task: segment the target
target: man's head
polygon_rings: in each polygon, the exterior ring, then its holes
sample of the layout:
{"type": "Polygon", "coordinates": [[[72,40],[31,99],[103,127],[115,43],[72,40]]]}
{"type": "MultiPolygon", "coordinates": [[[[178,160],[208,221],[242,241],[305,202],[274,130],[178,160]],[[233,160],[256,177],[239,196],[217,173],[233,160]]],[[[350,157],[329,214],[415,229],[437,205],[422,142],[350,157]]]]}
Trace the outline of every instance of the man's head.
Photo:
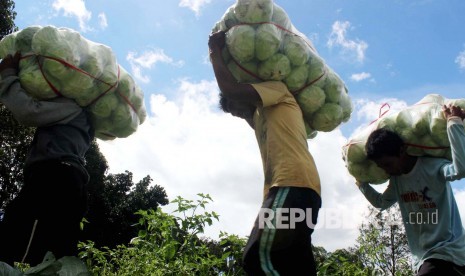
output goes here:
{"type": "Polygon", "coordinates": [[[228,99],[221,94],[220,95],[220,102],[219,100],[220,107],[223,111],[227,113],[231,113],[231,115],[245,119],[248,119],[253,118],[253,114],[255,111],[256,107],[252,105],[237,101],[233,101],[228,99]]]}
{"type": "Polygon", "coordinates": [[[382,128],[374,131],[368,137],[365,147],[368,159],[373,161],[381,168],[391,175],[399,175],[408,172],[411,168],[411,164],[410,162],[412,157],[406,153],[406,146],[401,138],[395,132],[382,128]]]}

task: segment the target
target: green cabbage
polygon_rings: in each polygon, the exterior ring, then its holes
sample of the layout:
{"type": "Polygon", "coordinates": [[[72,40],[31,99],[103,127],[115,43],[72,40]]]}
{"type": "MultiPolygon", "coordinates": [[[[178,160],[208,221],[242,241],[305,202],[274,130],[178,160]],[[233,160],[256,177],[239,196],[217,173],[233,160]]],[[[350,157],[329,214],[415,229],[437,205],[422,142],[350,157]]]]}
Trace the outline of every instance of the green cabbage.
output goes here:
{"type": "Polygon", "coordinates": [[[222,31],[226,31],[228,30],[239,23],[239,22],[234,13],[234,7],[232,6],[230,7],[229,7],[222,17],[220,21],[217,23],[216,28],[215,27],[212,31],[212,33],[214,33],[221,30],[222,31]]]}
{"type": "Polygon", "coordinates": [[[290,61],[293,66],[299,66],[305,64],[309,60],[310,56],[310,48],[305,42],[303,38],[293,34],[289,34],[285,36],[283,46],[284,44],[284,52],[290,61]]]}
{"type": "Polygon", "coordinates": [[[284,9],[279,6],[276,4],[275,3],[273,9],[272,22],[273,22],[285,29],[288,30],[290,30],[292,26],[291,22],[287,14],[284,10],[284,9]]]}
{"type": "Polygon", "coordinates": [[[129,100],[135,109],[138,110],[144,108],[144,96],[140,87],[136,84],[135,86],[134,93],[131,94],[128,100],[129,100]]]}
{"type": "Polygon", "coordinates": [[[399,112],[398,112],[395,119],[397,129],[408,129],[412,128],[412,117],[410,114],[410,110],[403,110],[399,112]]]}
{"type": "Polygon", "coordinates": [[[424,114],[412,114],[412,129],[415,135],[419,137],[421,136],[428,135],[429,133],[430,126],[429,121],[429,116],[425,116],[428,115],[423,113],[424,114]]]}
{"type": "Polygon", "coordinates": [[[359,142],[353,142],[348,145],[347,150],[347,160],[357,163],[363,162],[367,158],[365,150],[365,143],[359,142]]]}
{"type": "Polygon", "coordinates": [[[146,117],[146,112],[144,102],[144,96],[142,91],[140,87],[136,84],[135,88],[135,92],[129,99],[129,100],[134,108],[137,112],[137,116],[139,120],[139,124],[141,124],[145,121],[146,117]]]}
{"type": "Polygon", "coordinates": [[[16,47],[16,39],[17,31],[16,33],[12,33],[5,36],[0,41],[0,59],[2,59],[6,57],[8,55],[14,55],[17,50],[16,47]]]}
{"type": "Polygon", "coordinates": [[[69,29],[62,28],[58,28],[51,26],[45,26],[36,32],[34,36],[33,36],[31,48],[37,54],[58,58],[67,62],[75,66],[79,65],[80,58],[77,52],[76,53],[76,48],[83,43],[77,40],[78,39],[75,35],[67,34],[67,32],[76,32],[69,29]]]}
{"type": "Polygon", "coordinates": [[[319,79],[315,84],[319,86],[323,86],[326,82],[322,80],[325,80],[326,74],[323,78],[322,76],[326,71],[326,67],[322,59],[319,57],[315,55],[311,55],[309,60],[308,63],[309,67],[309,71],[308,82],[311,83],[315,82],[318,78],[319,79]]]}
{"type": "MultiPolygon", "coordinates": [[[[32,58],[22,59],[20,61],[20,69],[18,75],[21,85],[26,91],[30,91],[29,94],[35,98],[40,99],[49,99],[57,97],[57,95],[51,88],[44,78],[38,66],[37,62],[35,58],[31,57],[32,58]]],[[[51,82],[56,84],[58,82],[51,76],[47,79],[51,82]]]]}
{"type": "Polygon", "coordinates": [[[269,58],[278,52],[281,44],[282,37],[282,31],[274,25],[270,24],[262,24],[256,29],[255,42],[255,56],[259,61],[263,61],[269,58]]]}
{"type": "Polygon", "coordinates": [[[305,65],[300,65],[302,66],[294,67],[292,70],[289,75],[288,75],[284,81],[290,91],[294,91],[299,89],[300,88],[304,87],[306,83],[308,75],[308,67],[305,65]]]}
{"type": "Polygon", "coordinates": [[[66,66],[62,63],[59,61],[52,59],[48,58],[44,58],[42,62],[42,67],[44,72],[47,77],[52,76],[56,79],[61,81],[59,82],[65,82],[69,80],[73,77],[74,70],[66,66]]]}
{"type": "MultiPolygon", "coordinates": [[[[116,60],[113,55],[110,48],[107,46],[89,41],[88,50],[85,54],[82,55],[81,65],[80,68],[88,73],[92,76],[99,79],[104,72],[107,61],[114,61],[116,60]]],[[[116,81],[116,67],[114,67],[113,70],[106,70],[108,71],[112,71],[114,76],[111,82],[116,81]]]]}
{"type": "Polygon", "coordinates": [[[120,77],[118,85],[116,89],[116,92],[121,95],[127,98],[130,98],[131,96],[135,91],[136,84],[135,83],[133,79],[125,69],[121,67],[120,70],[120,77]]]}
{"type": "Polygon", "coordinates": [[[107,93],[96,101],[91,107],[90,110],[93,114],[101,118],[109,117],[112,113],[112,111],[116,108],[119,103],[118,99],[115,93],[107,93]]]}
{"type": "Polygon", "coordinates": [[[243,70],[233,59],[233,61],[228,62],[228,68],[238,82],[247,83],[255,82],[259,80],[255,77],[258,73],[257,64],[256,62],[250,62],[242,63],[240,66],[241,66],[248,71],[243,70]]]}
{"type": "Polygon", "coordinates": [[[92,103],[102,94],[100,90],[88,88],[85,93],[82,94],[75,98],[74,99],[78,104],[79,105],[85,107],[91,104],[92,103]]]}
{"type": "Polygon", "coordinates": [[[344,91],[346,91],[342,93],[341,96],[339,103],[343,111],[343,117],[342,122],[346,122],[350,119],[353,109],[353,105],[352,101],[351,101],[347,91],[347,89],[345,86],[344,91]]]}
{"type": "Polygon", "coordinates": [[[251,61],[255,55],[255,31],[253,27],[248,25],[239,25],[229,30],[226,34],[226,44],[231,55],[235,59],[240,63],[245,62],[251,61]]]}
{"type": "Polygon", "coordinates": [[[100,139],[105,140],[111,140],[115,138],[117,137],[113,135],[111,135],[111,131],[114,127],[113,121],[109,118],[99,118],[95,116],[91,117],[93,118],[92,122],[95,129],[95,136],[100,139]]]}
{"type": "Polygon", "coordinates": [[[437,157],[443,157],[446,153],[446,149],[441,149],[439,144],[435,142],[431,136],[427,135],[424,135],[420,140],[420,145],[422,146],[434,148],[439,148],[437,149],[423,148],[423,152],[427,155],[437,157]]]}
{"type": "Polygon", "coordinates": [[[17,33],[16,38],[16,49],[21,52],[22,56],[32,51],[32,46],[31,48],[32,42],[33,36],[34,36],[36,32],[42,28],[41,26],[31,26],[23,29],[17,33]]]}
{"type": "Polygon", "coordinates": [[[395,132],[396,128],[396,125],[395,118],[388,116],[386,116],[379,119],[378,124],[378,128],[383,128],[388,130],[393,131],[395,132]]]}
{"type": "Polygon", "coordinates": [[[227,47],[224,47],[222,50],[222,57],[225,62],[226,63],[230,63],[228,62],[232,60],[232,57],[227,47]]]}
{"type": "Polygon", "coordinates": [[[247,0],[237,0],[237,1],[234,7],[234,13],[236,17],[240,22],[249,23],[269,22],[272,18],[273,8],[273,0],[253,0],[255,1],[247,0]]]}
{"type": "Polygon", "coordinates": [[[302,110],[303,113],[306,118],[311,118],[311,114],[321,108],[325,102],[325,95],[324,91],[320,88],[316,86],[309,86],[296,95],[296,100],[302,110]]]}
{"type": "Polygon", "coordinates": [[[370,160],[370,164],[368,168],[368,175],[371,180],[368,182],[375,184],[381,184],[385,182],[389,179],[389,175],[381,168],[375,163],[371,161],[370,160]]]}
{"type": "Polygon", "coordinates": [[[411,128],[407,127],[405,128],[396,128],[395,132],[398,134],[405,143],[409,143],[416,144],[414,143],[419,141],[418,140],[411,128]]]}
{"type": "Polygon", "coordinates": [[[95,87],[94,79],[80,72],[73,70],[72,75],[74,76],[67,80],[60,79],[61,84],[62,83],[60,92],[66,97],[74,99],[78,99],[84,97],[81,95],[86,95],[85,97],[87,98],[87,95],[95,95],[95,94],[100,95],[101,91],[96,90],[95,87]]]}
{"type": "Polygon", "coordinates": [[[94,83],[92,78],[72,68],[66,66],[58,61],[53,59],[45,58],[43,61],[43,69],[46,74],[47,79],[54,78],[52,79],[58,80],[53,85],[58,89],[60,93],[66,97],[74,99],[78,99],[82,97],[87,97],[89,93],[87,92],[90,90],[94,90],[94,83]]]}
{"type": "Polygon", "coordinates": [[[291,66],[288,58],[284,54],[277,53],[265,61],[260,63],[258,67],[258,74],[261,79],[268,80],[283,80],[289,75],[291,70],[291,66]]]}
{"type": "Polygon", "coordinates": [[[312,139],[316,137],[318,133],[318,132],[310,127],[308,123],[304,120],[304,123],[307,136],[307,139],[312,139]]]}
{"type": "Polygon", "coordinates": [[[344,84],[341,79],[337,76],[338,75],[331,70],[326,75],[325,85],[323,89],[325,91],[326,95],[326,101],[329,102],[335,103],[339,103],[342,93],[345,93],[345,88],[344,84]]]}
{"type": "Polygon", "coordinates": [[[117,129],[121,128],[121,129],[131,123],[132,115],[133,111],[132,111],[130,106],[126,103],[122,103],[124,104],[119,104],[113,111],[111,118],[113,122],[113,129],[117,129]]]}
{"type": "Polygon", "coordinates": [[[373,183],[371,182],[372,178],[369,175],[369,164],[367,165],[368,162],[358,163],[351,162],[349,161],[346,166],[350,174],[357,180],[364,182],[368,182],[373,183]]]}
{"type": "Polygon", "coordinates": [[[28,94],[38,99],[49,99],[57,96],[52,89],[51,85],[65,97],[73,99],[81,106],[85,107],[92,104],[91,120],[96,131],[96,136],[106,140],[115,138],[104,135],[116,127],[125,136],[135,131],[137,125],[143,122],[147,116],[145,108],[142,90],[135,83],[131,76],[121,67],[117,64],[115,56],[110,47],[87,40],[74,30],[67,28],[57,28],[53,26],[42,27],[38,26],[31,26],[7,36],[0,41],[0,54],[8,51],[15,52],[17,48],[23,52],[33,51],[38,56],[20,60],[18,76],[22,85],[28,94]],[[123,95],[126,100],[118,100],[115,95],[123,95]],[[136,110],[129,110],[129,105],[127,99],[136,110]],[[99,99],[103,92],[109,93],[99,99]],[[112,99],[109,95],[113,95],[112,99]]]}
{"type": "Polygon", "coordinates": [[[136,118],[135,118],[131,120],[129,124],[124,126],[125,127],[116,128],[111,131],[114,135],[121,138],[125,138],[129,136],[137,130],[139,124],[139,120],[136,118]]]}
{"type": "Polygon", "coordinates": [[[315,130],[320,131],[328,132],[334,130],[342,121],[343,113],[342,109],[339,105],[332,103],[325,103],[320,109],[313,114],[312,122],[311,125],[315,130]]]}
{"type": "Polygon", "coordinates": [[[444,146],[446,147],[450,145],[447,132],[447,120],[442,116],[440,117],[433,117],[430,123],[430,127],[431,137],[435,143],[436,142],[439,146],[444,146]]]}

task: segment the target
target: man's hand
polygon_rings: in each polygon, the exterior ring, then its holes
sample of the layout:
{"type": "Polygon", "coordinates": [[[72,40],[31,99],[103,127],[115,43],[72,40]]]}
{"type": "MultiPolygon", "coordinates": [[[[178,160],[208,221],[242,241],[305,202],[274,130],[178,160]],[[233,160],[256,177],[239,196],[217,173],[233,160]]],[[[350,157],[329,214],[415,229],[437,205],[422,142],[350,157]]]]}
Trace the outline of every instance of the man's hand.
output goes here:
{"type": "Polygon", "coordinates": [[[453,116],[460,117],[463,121],[465,118],[465,110],[460,107],[449,104],[448,106],[444,105],[443,108],[444,115],[447,121],[450,117],[455,117],[453,116]]]}
{"type": "Polygon", "coordinates": [[[213,52],[221,51],[222,49],[225,45],[225,32],[223,31],[218,31],[218,32],[211,34],[209,37],[208,45],[210,50],[210,54],[215,53],[213,52]]]}
{"type": "Polygon", "coordinates": [[[10,55],[8,55],[3,59],[1,60],[0,65],[0,72],[1,72],[7,69],[14,69],[16,73],[17,72],[18,72],[19,67],[19,63],[20,57],[21,56],[19,52],[16,52],[14,56],[10,55]]]}

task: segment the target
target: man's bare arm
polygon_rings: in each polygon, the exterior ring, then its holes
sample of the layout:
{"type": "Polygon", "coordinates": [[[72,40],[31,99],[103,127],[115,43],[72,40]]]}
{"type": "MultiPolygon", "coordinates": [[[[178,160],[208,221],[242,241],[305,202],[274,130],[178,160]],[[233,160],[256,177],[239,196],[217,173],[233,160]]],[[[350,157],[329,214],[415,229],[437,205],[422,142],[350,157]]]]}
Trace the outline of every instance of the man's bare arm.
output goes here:
{"type": "Polygon", "coordinates": [[[210,52],[210,56],[213,68],[218,85],[224,97],[230,100],[238,101],[256,105],[261,103],[261,99],[257,91],[253,87],[252,85],[244,83],[239,83],[234,77],[227,67],[227,66],[222,57],[222,50],[225,45],[225,32],[221,31],[210,35],[208,44],[210,52]]]}

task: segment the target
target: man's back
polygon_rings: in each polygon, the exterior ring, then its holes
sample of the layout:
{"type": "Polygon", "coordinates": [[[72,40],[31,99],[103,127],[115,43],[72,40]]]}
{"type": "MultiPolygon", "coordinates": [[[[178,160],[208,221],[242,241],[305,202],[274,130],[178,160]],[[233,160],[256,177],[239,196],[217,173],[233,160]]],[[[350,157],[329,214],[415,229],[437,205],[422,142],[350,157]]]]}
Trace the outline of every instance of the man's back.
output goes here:
{"type": "Polygon", "coordinates": [[[314,160],[308,150],[306,131],[301,110],[294,97],[282,82],[266,82],[253,85],[262,99],[263,104],[257,108],[254,117],[255,132],[261,153],[264,168],[265,178],[265,189],[276,186],[308,187],[320,194],[320,180],[314,160]]]}

